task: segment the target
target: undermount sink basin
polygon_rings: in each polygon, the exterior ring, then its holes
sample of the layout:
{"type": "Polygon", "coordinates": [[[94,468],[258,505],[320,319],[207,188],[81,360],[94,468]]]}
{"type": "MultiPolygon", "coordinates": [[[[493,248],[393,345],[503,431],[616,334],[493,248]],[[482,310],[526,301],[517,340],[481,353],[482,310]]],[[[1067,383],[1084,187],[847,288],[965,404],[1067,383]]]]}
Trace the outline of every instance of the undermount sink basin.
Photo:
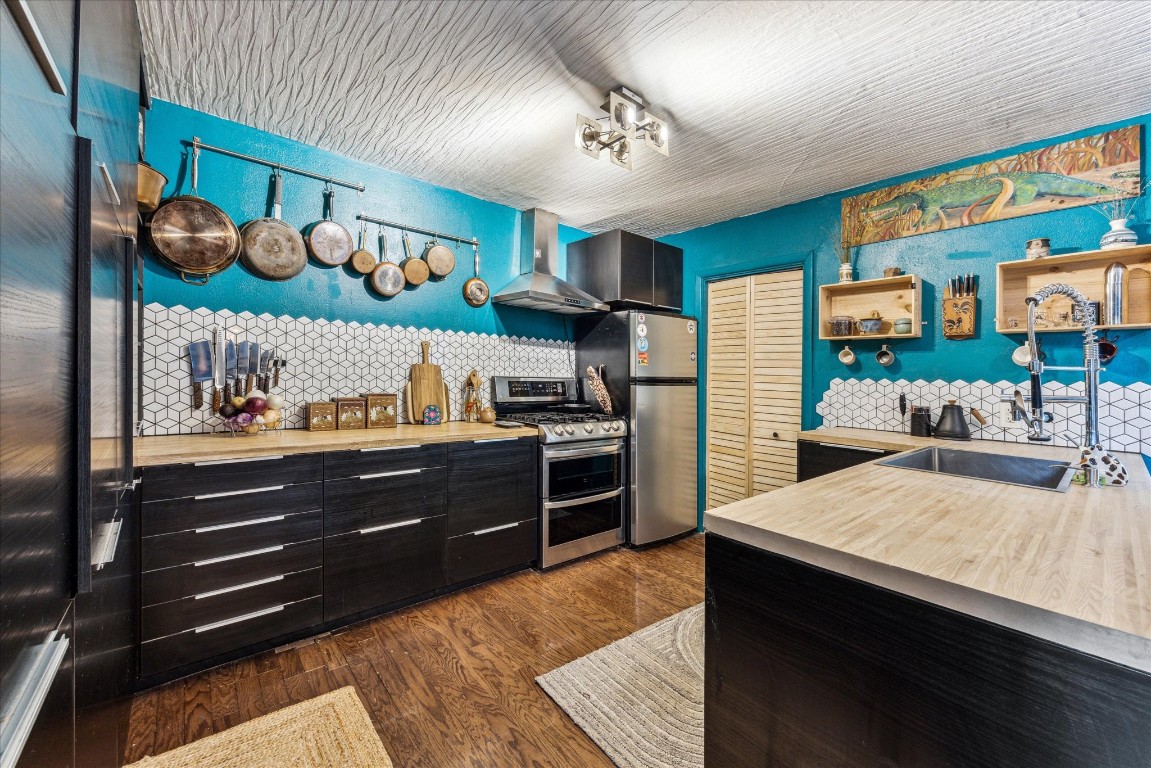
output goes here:
{"type": "Polygon", "coordinates": [[[1076,471],[1070,464],[1047,460],[935,447],[928,447],[877,462],[882,465],[1048,490],[1059,492],[1066,492],[1076,471]]]}

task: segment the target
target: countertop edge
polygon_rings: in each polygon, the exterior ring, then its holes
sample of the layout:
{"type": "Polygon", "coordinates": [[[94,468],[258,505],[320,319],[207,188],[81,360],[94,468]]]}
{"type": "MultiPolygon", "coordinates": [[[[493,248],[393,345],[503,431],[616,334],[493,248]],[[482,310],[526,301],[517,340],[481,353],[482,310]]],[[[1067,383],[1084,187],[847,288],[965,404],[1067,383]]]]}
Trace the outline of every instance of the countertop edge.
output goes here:
{"type": "Polygon", "coordinates": [[[751,525],[705,513],[704,531],[908,596],[1125,666],[1151,674],[1151,640],[1142,637],[975,589],[776,533],[751,525]]]}

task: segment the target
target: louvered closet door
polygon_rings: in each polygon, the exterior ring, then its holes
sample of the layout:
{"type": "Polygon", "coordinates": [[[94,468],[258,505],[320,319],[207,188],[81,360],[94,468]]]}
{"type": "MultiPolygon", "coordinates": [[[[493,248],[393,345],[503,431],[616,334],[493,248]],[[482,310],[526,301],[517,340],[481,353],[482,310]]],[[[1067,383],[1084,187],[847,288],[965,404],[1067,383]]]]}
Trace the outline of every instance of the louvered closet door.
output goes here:
{"type": "Polygon", "coordinates": [[[796,482],[797,434],[801,427],[803,313],[803,277],[801,269],[753,276],[752,281],[752,339],[751,372],[752,444],[751,493],[755,495],[796,482]]]}
{"type": "Polygon", "coordinates": [[[745,498],[748,494],[749,476],[747,461],[750,433],[748,414],[750,385],[749,357],[750,277],[709,283],[708,291],[707,440],[707,490],[706,507],[710,509],[745,498]]]}

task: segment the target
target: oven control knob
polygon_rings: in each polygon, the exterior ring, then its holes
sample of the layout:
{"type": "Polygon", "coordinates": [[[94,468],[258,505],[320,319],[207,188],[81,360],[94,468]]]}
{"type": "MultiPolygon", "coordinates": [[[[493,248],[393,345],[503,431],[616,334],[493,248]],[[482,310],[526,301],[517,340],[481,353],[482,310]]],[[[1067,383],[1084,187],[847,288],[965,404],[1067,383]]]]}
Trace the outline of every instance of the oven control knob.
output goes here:
{"type": "Polygon", "coordinates": [[[556,426],[552,428],[553,434],[557,436],[562,436],[563,432],[562,426],[556,426]]]}
{"type": "Polygon", "coordinates": [[[565,425],[564,429],[567,435],[574,435],[575,431],[573,426],[569,425],[565,425]]]}
{"type": "Polygon", "coordinates": [[[618,432],[622,430],[622,423],[617,421],[618,422],[613,422],[612,426],[614,431],[618,432]]]}
{"type": "Polygon", "coordinates": [[[584,424],[584,429],[586,433],[590,434],[592,433],[594,428],[592,424],[584,424]]]}

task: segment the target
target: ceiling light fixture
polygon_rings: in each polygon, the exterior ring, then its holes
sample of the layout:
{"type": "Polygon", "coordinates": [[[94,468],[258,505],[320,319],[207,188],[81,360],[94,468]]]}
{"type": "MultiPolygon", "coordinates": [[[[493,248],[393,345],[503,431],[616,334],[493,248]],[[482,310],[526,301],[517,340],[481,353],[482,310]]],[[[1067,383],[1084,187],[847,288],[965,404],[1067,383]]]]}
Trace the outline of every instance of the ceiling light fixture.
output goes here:
{"type": "Polygon", "coordinates": [[[575,145],[578,150],[597,160],[604,149],[609,150],[609,157],[612,163],[627,170],[632,170],[633,145],[642,140],[644,145],[665,157],[669,156],[669,130],[666,122],[647,111],[642,98],[627,88],[621,87],[609,92],[607,102],[600,108],[608,114],[604,117],[592,118],[577,114],[575,145]]]}

